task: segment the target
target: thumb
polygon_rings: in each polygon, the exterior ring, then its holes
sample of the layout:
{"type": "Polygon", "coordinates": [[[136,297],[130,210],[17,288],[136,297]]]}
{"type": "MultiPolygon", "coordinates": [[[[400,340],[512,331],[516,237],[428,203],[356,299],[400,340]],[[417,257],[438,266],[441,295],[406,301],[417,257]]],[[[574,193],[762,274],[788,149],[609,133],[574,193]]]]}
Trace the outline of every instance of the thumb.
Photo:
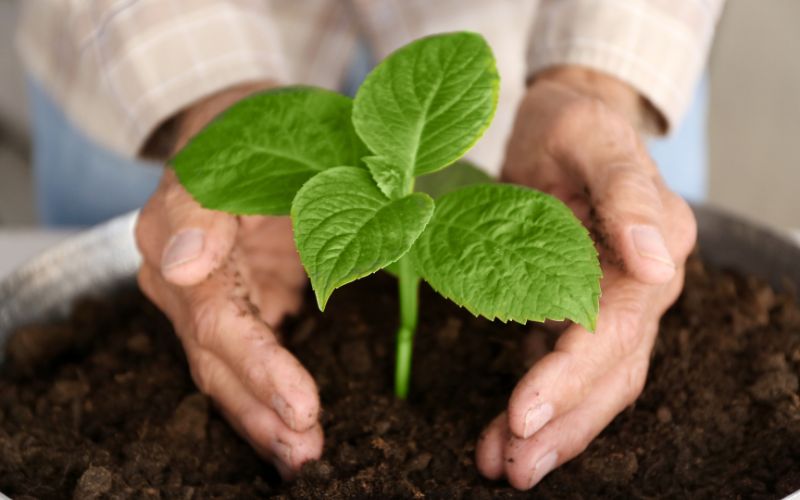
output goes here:
{"type": "Polygon", "coordinates": [[[676,271],[676,266],[664,236],[664,219],[667,215],[661,197],[662,183],[656,174],[652,175],[642,169],[632,165],[623,165],[604,169],[603,175],[596,176],[595,185],[589,185],[593,205],[605,237],[630,274],[640,281],[649,284],[662,284],[672,279],[676,271]]]}
{"type": "Polygon", "coordinates": [[[235,242],[238,224],[237,217],[226,213],[202,208],[180,184],[174,172],[170,170],[165,173],[165,182],[168,186],[164,200],[164,216],[168,223],[169,233],[161,257],[160,265],[162,274],[167,281],[175,285],[186,286],[194,285],[202,281],[222,263],[230,252],[235,242]]]}

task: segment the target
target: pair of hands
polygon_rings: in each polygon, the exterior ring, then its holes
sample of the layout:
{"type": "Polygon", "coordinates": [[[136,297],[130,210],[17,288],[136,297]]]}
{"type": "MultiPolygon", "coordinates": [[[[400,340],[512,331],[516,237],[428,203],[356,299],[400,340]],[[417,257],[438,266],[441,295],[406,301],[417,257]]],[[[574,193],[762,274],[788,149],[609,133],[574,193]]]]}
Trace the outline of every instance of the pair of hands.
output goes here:
{"type": "MultiPolygon", "coordinates": [[[[504,179],[553,194],[566,202],[595,234],[604,274],[599,318],[595,335],[574,324],[562,333],[553,351],[538,361],[521,380],[511,396],[508,409],[491,422],[477,444],[477,465],[488,478],[506,477],[515,488],[529,489],[550,471],[580,453],[600,431],[641,393],[660,317],[679,294],[683,281],[683,265],[695,241],[695,221],[686,203],[667,189],[636,131],[644,108],[636,92],[612,78],[575,68],[560,68],[542,74],[532,83],[520,107],[503,172],[504,179]]],[[[274,463],[284,477],[291,478],[304,462],[320,456],[324,439],[317,420],[320,400],[312,377],[280,343],[276,327],[284,316],[297,311],[306,279],[295,250],[288,218],[242,217],[201,209],[167,169],[158,189],[140,215],[136,238],[145,260],[138,279],[143,290],[170,318],[182,342],[197,386],[215,400],[232,425],[264,458],[274,463]]],[[[180,147],[216,114],[260,86],[246,86],[213,97],[187,111],[180,123],[176,144],[180,147]]]]}

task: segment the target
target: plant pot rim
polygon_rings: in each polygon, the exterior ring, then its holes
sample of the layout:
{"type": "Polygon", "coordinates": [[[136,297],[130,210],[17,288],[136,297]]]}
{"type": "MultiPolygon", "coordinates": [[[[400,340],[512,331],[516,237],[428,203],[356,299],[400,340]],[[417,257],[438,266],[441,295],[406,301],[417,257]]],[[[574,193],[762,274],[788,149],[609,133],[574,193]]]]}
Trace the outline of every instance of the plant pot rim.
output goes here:
{"type": "MultiPolygon", "coordinates": [[[[17,327],[34,322],[39,322],[65,317],[77,298],[87,295],[103,295],[120,287],[133,285],[141,259],[135,244],[134,229],[139,211],[134,211],[87,230],[62,242],[27,262],[0,282],[0,347],[17,327]]],[[[702,257],[712,264],[764,279],[777,289],[785,288],[787,284],[800,292],[800,244],[786,235],[709,205],[693,205],[698,224],[698,242],[702,257]]],[[[800,500],[800,489],[783,500],[800,500]]],[[[0,364],[2,360],[3,349],[0,349],[0,364]]],[[[0,491],[0,500],[7,498],[0,491]]]]}

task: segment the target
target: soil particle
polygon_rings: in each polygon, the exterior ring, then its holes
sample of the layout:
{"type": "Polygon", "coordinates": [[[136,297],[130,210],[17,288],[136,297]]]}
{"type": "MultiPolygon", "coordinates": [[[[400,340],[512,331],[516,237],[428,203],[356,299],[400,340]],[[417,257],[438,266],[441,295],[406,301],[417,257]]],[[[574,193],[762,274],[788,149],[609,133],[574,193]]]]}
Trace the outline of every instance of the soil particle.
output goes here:
{"type": "Polygon", "coordinates": [[[323,482],[329,479],[334,473],[333,467],[325,460],[319,460],[305,463],[300,474],[304,477],[313,478],[311,480],[323,482]]]}
{"type": "Polygon", "coordinates": [[[76,486],[73,497],[77,500],[88,500],[100,498],[111,490],[113,485],[114,475],[110,470],[104,467],[90,466],[80,477],[76,486]]]}
{"type": "Polygon", "coordinates": [[[209,412],[209,404],[207,398],[198,392],[187,396],[180,402],[173,415],[167,423],[167,433],[171,436],[177,439],[184,439],[192,441],[204,441],[206,438],[206,428],[208,424],[209,412]]]}
{"type": "Polygon", "coordinates": [[[672,421],[672,413],[669,408],[665,406],[660,406],[657,411],[656,414],[658,421],[662,423],[662,424],[666,424],[672,421]]]}
{"type": "Polygon", "coordinates": [[[755,400],[763,403],[775,401],[785,397],[794,395],[798,389],[798,378],[796,374],[785,371],[773,371],[762,375],[758,379],[750,388],[749,392],[755,400]]]}
{"type": "Polygon", "coordinates": [[[131,336],[126,343],[127,349],[133,353],[144,355],[149,355],[152,351],[152,343],[149,337],[144,333],[140,332],[131,336]]]}
{"type": "Polygon", "coordinates": [[[58,404],[65,404],[73,400],[83,398],[89,391],[89,385],[82,381],[64,380],[60,380],[55,382],[49,394],[49,399],[58,404]]]}
{"type": "Polygon", "coordinates": [[[587,457],[583,460],[583,469],[587,472],[604,478],[603,480],[616,485],[624,485],[633,479],[638,470],[638,462],[636,454],[631,451],[620,451],[622,452],[600,453],[602,454],[589,453],[587,457]]]}
{"type": "Polygon", "coordinates": [[[770,372],[772,371],[785,372],[790,370],[785,353],[771,353],[769,354],[765,354],[758,356],[755,362],[754,367],[755,370],[761,372],[770,372]]]}
{"type": "Polygon", "coordinates": [[[432,453],[425,452],[416,456],[409,461],[406,467],[409,472],[418,472],[423,470],[427,468],[431,461],[433,457],[432,453]]]}
{"type": "Polygon", "coordinates": [[[800,312],[793,294],[776,292],[756,280],[710,269],[695,258],[687,263],[686,290],[662,321],[644,393],[634,405],[619,415],[582,455],[547,476],[532,492],[516,492],[504,482],[481,479],[474,465],[475,442],[485,425],[506,406],[511,389],[530,364],[551,349],[559,333],[550,325],[501,325],[478,319],[422,288],[420,329],[416,336],[411,397],[404,403],[392,397],[394,338],[396,321],[395,284],[389,276],[377,275],[336,291],[324,315],[317,311],[310,290],[300,315],[284,324],[285,342],[317,379],[323,408],[321,419],[326,438],[322,460],[305,464],[296,482],[285,484],[230,428],[192,383],[181,348],[166,319],[137,293],[123,292],[108,302],[83,301],[65,323],[24,328],[6,345],[7,362],[0,370],[0,491],[16,498],[393,498],[720,498],[778,499],[800,488],[800,401],[800,312]]]}

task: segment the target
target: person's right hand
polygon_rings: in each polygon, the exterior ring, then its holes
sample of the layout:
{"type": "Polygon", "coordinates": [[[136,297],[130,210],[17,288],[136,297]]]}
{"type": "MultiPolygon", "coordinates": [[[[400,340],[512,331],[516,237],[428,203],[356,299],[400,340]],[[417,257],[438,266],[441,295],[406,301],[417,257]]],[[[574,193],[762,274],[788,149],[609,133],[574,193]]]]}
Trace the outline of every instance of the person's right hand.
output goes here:
{"type": "MultiPolygon", "coordinates": [[[[284,478],[291,478],[304,462],[321,456],[324,435],[318,422],[319,402],[317,389],[311,376],[291,353],[281,346],[275,328],[285,315],[298,311],[306,278],[295,249],[289,217],[239,217],[202,208],[179,183],[174,172],[167,167],[157,190],[140,213],[135,237],[144,260],[139,275],[140,288],[170,319],[184,347],[194,380],[200,390],[214,400],[233,427],[266,459],[274,464],[284,478]]],[[[179,147],[220,110],[249,92],[240,91],[205,106],[177,140],[179,147]]]]}
{"type": "Polygon", "coordinates": [[[514,132],[509,142],[503,179],[536,188],[560,198],[595,236],[603,274],[599,314],[594,335],[578,324],[566,324],[552,351],[538,360],[522,378],[510,396],[507,411],[498,416],[488,427],[476,449],[476,463],[483,474],[490,479],[506,477],[513,486],[524,491],[534,486],[550,471],[577,456],[620,413],[633,402],[643,390],[661,316],[677,298],[683,286],[685,263],[696,240],[696,223],[689,205],[668,188],[648,153],[640,131],[648,113],[646,103],[632,87],[614,77],[586,68],[563,66],[538,74],[520,105],[514,132]]]}

